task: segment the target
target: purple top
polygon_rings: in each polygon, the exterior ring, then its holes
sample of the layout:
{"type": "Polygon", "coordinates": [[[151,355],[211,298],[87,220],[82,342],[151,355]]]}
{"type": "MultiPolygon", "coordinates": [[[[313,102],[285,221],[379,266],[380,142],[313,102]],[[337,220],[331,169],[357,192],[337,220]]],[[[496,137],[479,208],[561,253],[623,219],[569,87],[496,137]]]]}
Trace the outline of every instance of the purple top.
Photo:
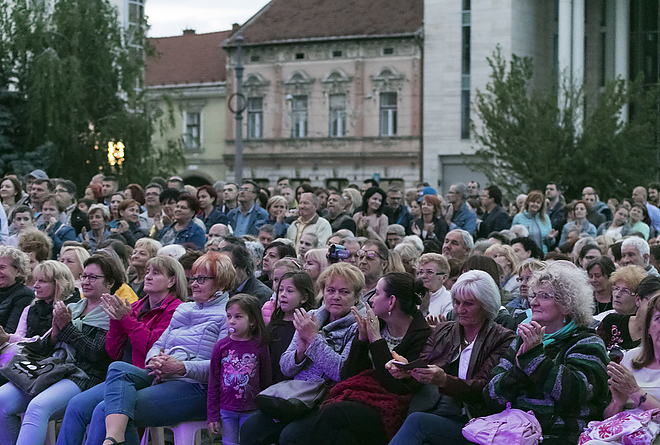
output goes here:
{"type": "Polygon", "coordinates": [[[216,343],[212,354],[210,368],[207,404],[207,422],[218,422],[220,409],[238,412],[244,412],[256,410],[255,398],[259,392],[271,385],[271,367],[269,351],[267,344],[260,346],[256,340],[242,341],[236,341],[227,336],[216,343]]]}

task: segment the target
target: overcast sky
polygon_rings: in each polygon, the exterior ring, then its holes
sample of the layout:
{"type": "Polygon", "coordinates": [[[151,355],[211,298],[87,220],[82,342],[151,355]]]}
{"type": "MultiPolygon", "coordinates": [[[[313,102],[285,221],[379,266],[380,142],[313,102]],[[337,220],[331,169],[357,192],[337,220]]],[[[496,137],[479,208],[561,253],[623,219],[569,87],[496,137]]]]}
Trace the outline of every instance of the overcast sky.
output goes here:
{"type": "Polygon", "coordinates": [[[149,32],[149,37],[159,37],[179,35],[186,28],[194,29],[198,33],[214,32],[231,29],[233,23],[243,23],[262,8],[270,0],[189,0],[185,1],[177,0],[146,0],[145,7],[151,28],[149,32]]]}

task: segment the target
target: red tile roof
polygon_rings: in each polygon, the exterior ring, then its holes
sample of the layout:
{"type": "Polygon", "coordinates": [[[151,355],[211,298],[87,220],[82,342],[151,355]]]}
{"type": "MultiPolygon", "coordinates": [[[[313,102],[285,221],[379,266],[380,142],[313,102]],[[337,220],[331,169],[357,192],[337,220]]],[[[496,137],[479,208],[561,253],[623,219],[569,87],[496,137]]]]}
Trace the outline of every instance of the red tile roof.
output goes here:
{"type": "Polygon", "coordinates": [[[226,80],[226,53],[221,46],[222,42],[231,35],[231,31],[218,32],[202,34],[186,34],[172,37],[154,38],[149,39],[151,44],[155,47],[156,57],[149,57],[146,62],[146,72],[145,79],[147,86],[214,82],[226,80]]]}
{"type": "MultiPolygon", "coordinates": [[[[417,31],[423,26],[423,0],[273,0],[240,28],[246,44],[255,44],[284,41],[354,36],[371,36],[409,34],[417,31]]],[[[233,39],[225,43],[231,46],[233,39]]]]}

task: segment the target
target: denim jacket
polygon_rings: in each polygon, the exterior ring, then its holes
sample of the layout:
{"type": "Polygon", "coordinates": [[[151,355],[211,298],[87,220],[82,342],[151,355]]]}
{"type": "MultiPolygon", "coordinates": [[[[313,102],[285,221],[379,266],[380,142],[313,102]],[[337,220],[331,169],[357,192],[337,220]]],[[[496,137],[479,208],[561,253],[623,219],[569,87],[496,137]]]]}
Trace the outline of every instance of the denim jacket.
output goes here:
{"type": "MultiPolygon", "coordinates": [[[[206,236],[203,229],[192,220],[191,220],[186,227],[177,234],[173,244],[177,244],[181,245],[187,243],[191,243],[195,245],[198,250],[203,250],[206,240],[206,236]]],[[[175,223],[172,224],[162,229],[158,236],[158,240],[162,239],[165,233],[170,230],[174,230],[175,223]]]]}

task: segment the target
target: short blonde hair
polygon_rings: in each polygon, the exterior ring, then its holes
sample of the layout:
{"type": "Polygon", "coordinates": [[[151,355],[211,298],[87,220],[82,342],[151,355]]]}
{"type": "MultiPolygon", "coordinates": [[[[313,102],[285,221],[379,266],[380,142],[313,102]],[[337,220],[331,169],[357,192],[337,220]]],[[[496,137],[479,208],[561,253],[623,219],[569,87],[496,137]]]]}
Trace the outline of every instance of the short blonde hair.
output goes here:
{"type": "Polygon", "coordinates": [[[307,251],[305,255],[305,260],[310,259],[319,263],[321,270],[323,270],[328,267],[329,264],[327,259],[327,255],[328,249],[312,249],[307,251]]]}
{"type": "Polygon", "coordinates": [[[648,275],[646,271],[642,267],[634,265],[630,265],[628,266],[622,267],[614,271],[610,277],[610,282],[613,286],[617,281],[624,281],[630,290],[635,292],[640,282],[648,275]]]}
{"type": "Polygon", "coordinates": [[[167,256],[156,256],[147,261],[147,266],[151,265],[153,267],[164,273],[170,277],[175,277],[176,282],[170,291],[173,292],[178,299],[185,302],[188,296],[187,289],[187,282],[183,266],[178,261],[171,257],[167,256]]]}
{"type": "Polygon", "coordinates": [[[417,267],[419,252],[414,244],[408,243],[399,243],[392,251],[398,253],[403,261],[407,262],[413,266],[413,267],[417,267]]]}
{"type": "Polygon", "coordinates": [[[516,273],[519,266],[519,261],[512,247],[511,246],[502,244],[498,245],[497,244],[491,246],[485,251],[484,255],[490,258],[493,258],[489,255],[502,255],[506,258],[510,265],[511,273],[516,273]]]}
{"type": "Polygon", "coordinates": [[[100,211],[102,214],[103,218],[105,222],[109,222],[111,218],[110,211],[108,207],[106,205],[102,204],[93,204],[89,209],[87,215],[91,216],[93,212],[100,211]]]}
{"type": "Polygon", "coordinates": [[[266,206],[266,211],[269,212],[271,206],[279,202],[284,204],[285,208],[285,210],[288,209],[288,204],[287,200],[283,196],[279,195],[272,197],[268,199],[266,206]]]}
{"type": "Polygon", "coordinates": [[[546,263],[533,258],[529,258],[524,261],[520,263],[515,273],[520,276],[524,270],[530,270],[531,272],[535,272],[543,269],[546,267],[546,263]]]}
{"type": "Polygon", "coordinates": [[[89,252],[85,248],[78,246],[69,246],[63,247],[60,252],[60,256],[65,253],[70,251],[74,253],[77,261],[78,261],[81,271],[84,267],[84,263],[90,256],[89,252]]]}
{"type": "Polygon", "coordinates": [[[319,287],[323,292],[327,283],[336,278],[342,278],[350,288],[352,288],[355,299],[358,300],[365,285],[365,279],[363,273],[355,266],[351,264],[343,262],[339,262],[331,265],[322,272],[318,279],[319,287]]]}
{"type": "Polygon", "coordinates": [[[362,196],[359,191],[351,188],[347,188],[342,191],[342,196],[345,194],[349,196],[351,200],[351,207],[345,211],[349,216],[358,208],[362,206],[362,196]]]}
{"type": "Polygon", "coordinates": [[[236,272],[230,256],[216,252],[208,252],[196,260],[192,267],[191,272],[193,275],[203,270],[205,274],[210,274],[213,278],[214,283],[217,288],[226,291],[230,290],[234,283],[236,276],[236,272]]]}
{"type": "Polygon", "coordinates": [[[449,274],[450,268],[448,261],[443,255],[435,253],[428,253],[422,255],[419,259],[417,263],[417,267],[430,262],[435,263],[440,269],[440,271],[449,274]]]}
{"type": "Polygon", "coordinates": [[[139,247],[143,247],[149,254],[152,259],[157,256],[159,250],[163,247],[160,242],[146,237],[138,239],[135,243],[134,249],[137,249],[139,247]]]}
{"type": "Polygon", "coordinates": [[[55,290],[54,299],[63,301],[72,294],[75,288],[73,275],[69,268],[64,264],[54,260],[46,260],[35,267],[34,273],[42,273],[48,280],[52,280],[55,284],[55,290]]]}

